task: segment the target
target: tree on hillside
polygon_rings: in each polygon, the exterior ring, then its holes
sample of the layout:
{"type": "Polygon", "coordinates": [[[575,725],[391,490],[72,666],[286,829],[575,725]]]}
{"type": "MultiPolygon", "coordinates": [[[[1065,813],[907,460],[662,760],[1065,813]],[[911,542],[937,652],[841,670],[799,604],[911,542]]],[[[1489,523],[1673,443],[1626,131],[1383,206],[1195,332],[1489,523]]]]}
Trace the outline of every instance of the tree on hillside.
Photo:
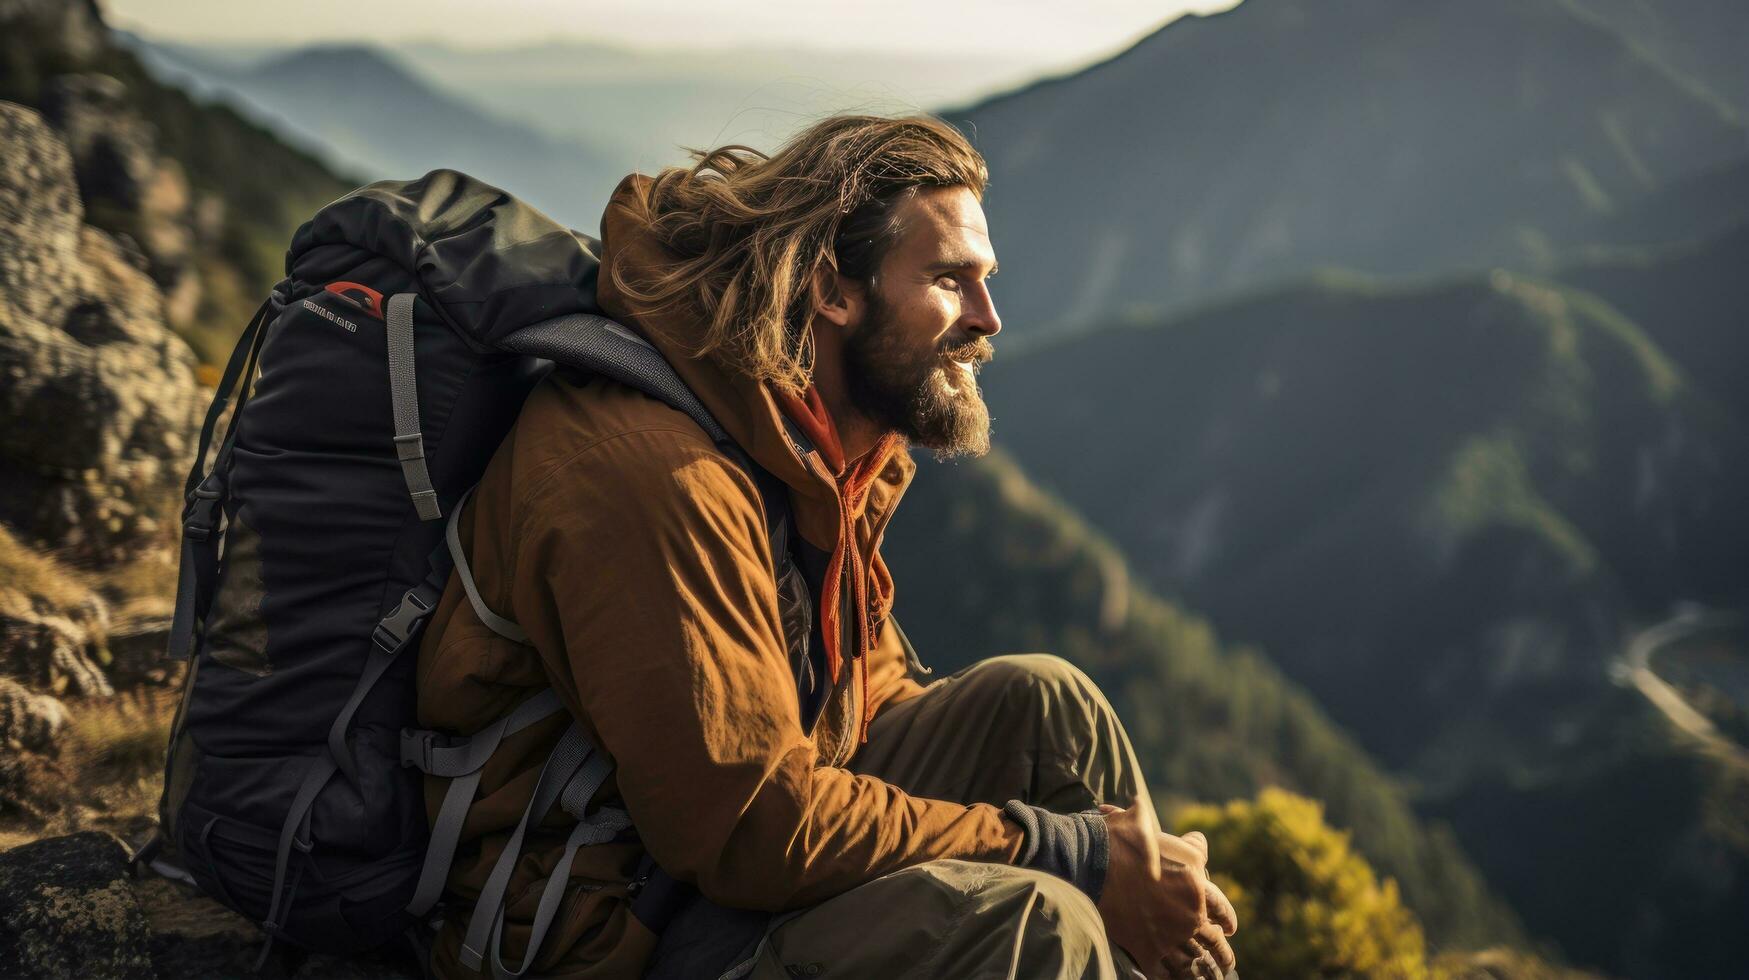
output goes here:
{"type": "Polygon", "coordinates": [[[1399,900],[1396,883],[1388,877],[1381,882],[1368,863],[1351,849],[1348,835],[1325,824],[1321,803],[1270,787],[1253,801],[1235,800],[1222,806],[1193,805],[1177,814],[1176,832],[1203,831],[1211,844],[1209,868],[1238,911],[1240,930],[1233,938],[1242,976],[1320,978],[1359,977],[1422,980],[1436,975],[1429,966],[1425,938],[1419,921],[1399,900]]]}

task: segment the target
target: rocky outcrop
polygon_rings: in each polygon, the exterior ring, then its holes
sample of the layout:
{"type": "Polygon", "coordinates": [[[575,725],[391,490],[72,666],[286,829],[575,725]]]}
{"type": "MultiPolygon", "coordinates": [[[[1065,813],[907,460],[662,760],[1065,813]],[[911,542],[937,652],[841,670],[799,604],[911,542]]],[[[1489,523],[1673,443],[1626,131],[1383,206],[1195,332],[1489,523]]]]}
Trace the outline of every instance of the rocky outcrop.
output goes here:
{"type": "Polygon", "coordinates": [[[25,70],[0,85],[0,99],[14,99],[38,110],[69,146],[89,221],[112,233],[145,259],[145,268],[163,291],[167,316],[173,326],[184,327],[196,316],[202,296],[195,253],[203,217],[222,218],[222,212],[194,199],[183,167],[163,153],[158,130],[132,97],[126,82],[104,72],[119,70],[115,48],[95,3],[90,0],[0,0],[0,35],[11,35],[20,47],[0,56],[0,62],[24,55],[25,70]]]}
{"type": "Polygon", "coordinates": [[[260,978],[264,980],[413,980],[421,975],[410,959],[389,956],[333,957],[277,946],[259,973],[253,969],[264,938],[248,921],[191,889],[147,872],[135,879],[127,870],[128,851],[119,840],[108,834],[89,832],[38,841],[0,853],[0,976],[11,978],[79,978],[83,980],[171,980],[175,978],[260,978]]]}
{"type": "Polygon", "coordinates": [[[173,323],[186,323],[193,315],[200,299],[199,279],[193,268],[195,237],[190,188],[180,164],[159,154],[156,128],[129,106],[127,87],[114,77],[96,72],[56,76],[45,83],[41,97],[42,118],[56,130],[71,152],[79,193],[88,213],[104,213],[104,227],[122,236],[125,245],[138,249],[145,261],[145,270],[164,293],[166,318],[173,323]]]}
{"type": "Polygon", "coordinates": [[[66,709],[57,698],[32,692],[9,678],[0,675],[0,741],[10,751],[48,752],[52,749],[55,736],[67,721],[66,709]]]}
{"type": "Polygon", "coordinates": [[[28,29],[40,36],[54,37],[58,53],[74,63],[84,62],[96,57],[110,45],[109,31],[102,21],[95,0],[0,0],[0,30],[28,29]]]}
{"type": "Polygon", "coordinates": [[[106,644],[109,606],[95,593],[87,594],[71,607],[53,607],[38,597],[33,601],[8,585],[0,584],[0,675],[8,675],[42,690],[81,696],[106,696],[114,693],[114,686],[101,664],[106,644]]]}
{"type": "Polygon", "coordinates": [[[156,975],[150,956],[150,936],[147,920],[127,881],[125,870],[126,853],[119,841],[109,835],[86,833],[31,843],[0,854],[0,975],[12,977],[110,977],[128,980],[154,980],[156,975]]]}
{"type": "Polygon", "coordinates": [[[69,149],[33,111],[0,102],[0,144],[7,148],[0,172],[0,419],[0,518],[25,540],[89,562],[111,562],[165,543],[202,396],[193,375],[194,359],[187,346],[165,328],[161,296],[139,262],[106,234],[85,225],[69,149]]]}
{"type": "MultiPolygon", "coordinates": [[[[99,698],[115,694],[116,688],[169,679],[160,652],[175,573],[169,560],[180,485],[205,396],[195,380],[192,353],[165,325],[161,297],[138,251],[87,224],[70,153],[62,139],[33,111],[0,101],[0,745],[0,813],[8,832],[52,824],[66,828],[68,816],[103,806],[103,793],[67,793],[68,765],[55,742],[68,717],[59,697],[99,698]]],[[[92,147],[102,143],[101,124],[89,118],[82,133],[92,147]]],[[[137,189],[150,200],[154,171],[140,170],[148,182],[137,189]]]]}

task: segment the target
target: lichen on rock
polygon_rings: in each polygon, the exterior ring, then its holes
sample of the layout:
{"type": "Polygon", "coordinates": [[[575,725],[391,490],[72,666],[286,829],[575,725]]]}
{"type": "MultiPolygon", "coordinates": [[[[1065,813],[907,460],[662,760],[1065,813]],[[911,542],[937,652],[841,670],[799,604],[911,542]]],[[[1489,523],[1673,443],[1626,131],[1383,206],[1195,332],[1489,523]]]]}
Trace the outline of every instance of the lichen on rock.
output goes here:
{"type": "Polygon", "coordinates": [[[120,841],[106,834],[90,832],[33,842],[0,854],[0,977],[67,977],[154,980],[158,974],[151,961],[149,925],[126,879],[126,851],[120,841]]]}
{"type": "Polygon", "coordinates": [[[164,325],[162,296],[151,279],[109,235],[85,225],[70,153],[59,137],[32,110],[0,102],[0,143],[7,147],[0,175],[0,418],[8,419],[0,438],[0,517],[25,539],[88,562],[112,562],[164,544],[166,531],[175,524],[175,489],[191,452],[189,438],[204,398],[194,376],[194,354],[164,325]]]}

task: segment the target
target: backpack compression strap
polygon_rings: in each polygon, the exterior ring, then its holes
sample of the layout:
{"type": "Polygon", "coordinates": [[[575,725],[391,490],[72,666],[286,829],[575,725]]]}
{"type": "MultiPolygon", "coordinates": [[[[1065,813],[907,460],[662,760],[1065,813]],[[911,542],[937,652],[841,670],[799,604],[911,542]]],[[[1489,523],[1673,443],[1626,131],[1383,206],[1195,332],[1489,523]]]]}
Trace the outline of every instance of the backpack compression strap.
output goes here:
{"type": "Polygon", "coordinates": [[[388,364],[395,432],[394,442],[410,497],[421,520],[428,521],[440,518],[442,514],[427,468],[417,396],[415,338],[413,311],[416,293],[397,293],[387,301],[385,316],[388,364]]]}
{"type": "Polygon", "coordinates": [[[238,341],[224,371],[199,435],[196,457],[186,481],[182,549],[179,564],[179,579],[167,654],[171,660],[188,660],[194,651],[195,637],[204,619],[205,605],[218,566],[218,520],[225,500],[231,449],[238,431],[241,411],[248,399],[261,348],[267,332],[266,320],[275,299],[271,298],[261,305],[238,341]],[[224,439],[210,474],[206,469],[206,459],[217,424],[233,397],[233,389],[237,389],[237,410],[232,414],[224,439]]]}

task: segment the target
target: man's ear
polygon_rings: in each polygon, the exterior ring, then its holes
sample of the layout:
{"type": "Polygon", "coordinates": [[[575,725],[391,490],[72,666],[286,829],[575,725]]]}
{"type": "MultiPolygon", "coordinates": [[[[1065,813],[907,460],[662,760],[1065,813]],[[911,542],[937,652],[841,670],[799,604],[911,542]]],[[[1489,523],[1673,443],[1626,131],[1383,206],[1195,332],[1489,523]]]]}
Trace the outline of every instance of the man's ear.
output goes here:
{"type": "Polygon", "coordinates": [[[816,316],[846,331],[853,329],[861,323],[866,305],[866,298],[862,284],[841,274],[823,262],[815,267],[814,274],[815,293],[818,299],[815,311],[816,316]]]}

